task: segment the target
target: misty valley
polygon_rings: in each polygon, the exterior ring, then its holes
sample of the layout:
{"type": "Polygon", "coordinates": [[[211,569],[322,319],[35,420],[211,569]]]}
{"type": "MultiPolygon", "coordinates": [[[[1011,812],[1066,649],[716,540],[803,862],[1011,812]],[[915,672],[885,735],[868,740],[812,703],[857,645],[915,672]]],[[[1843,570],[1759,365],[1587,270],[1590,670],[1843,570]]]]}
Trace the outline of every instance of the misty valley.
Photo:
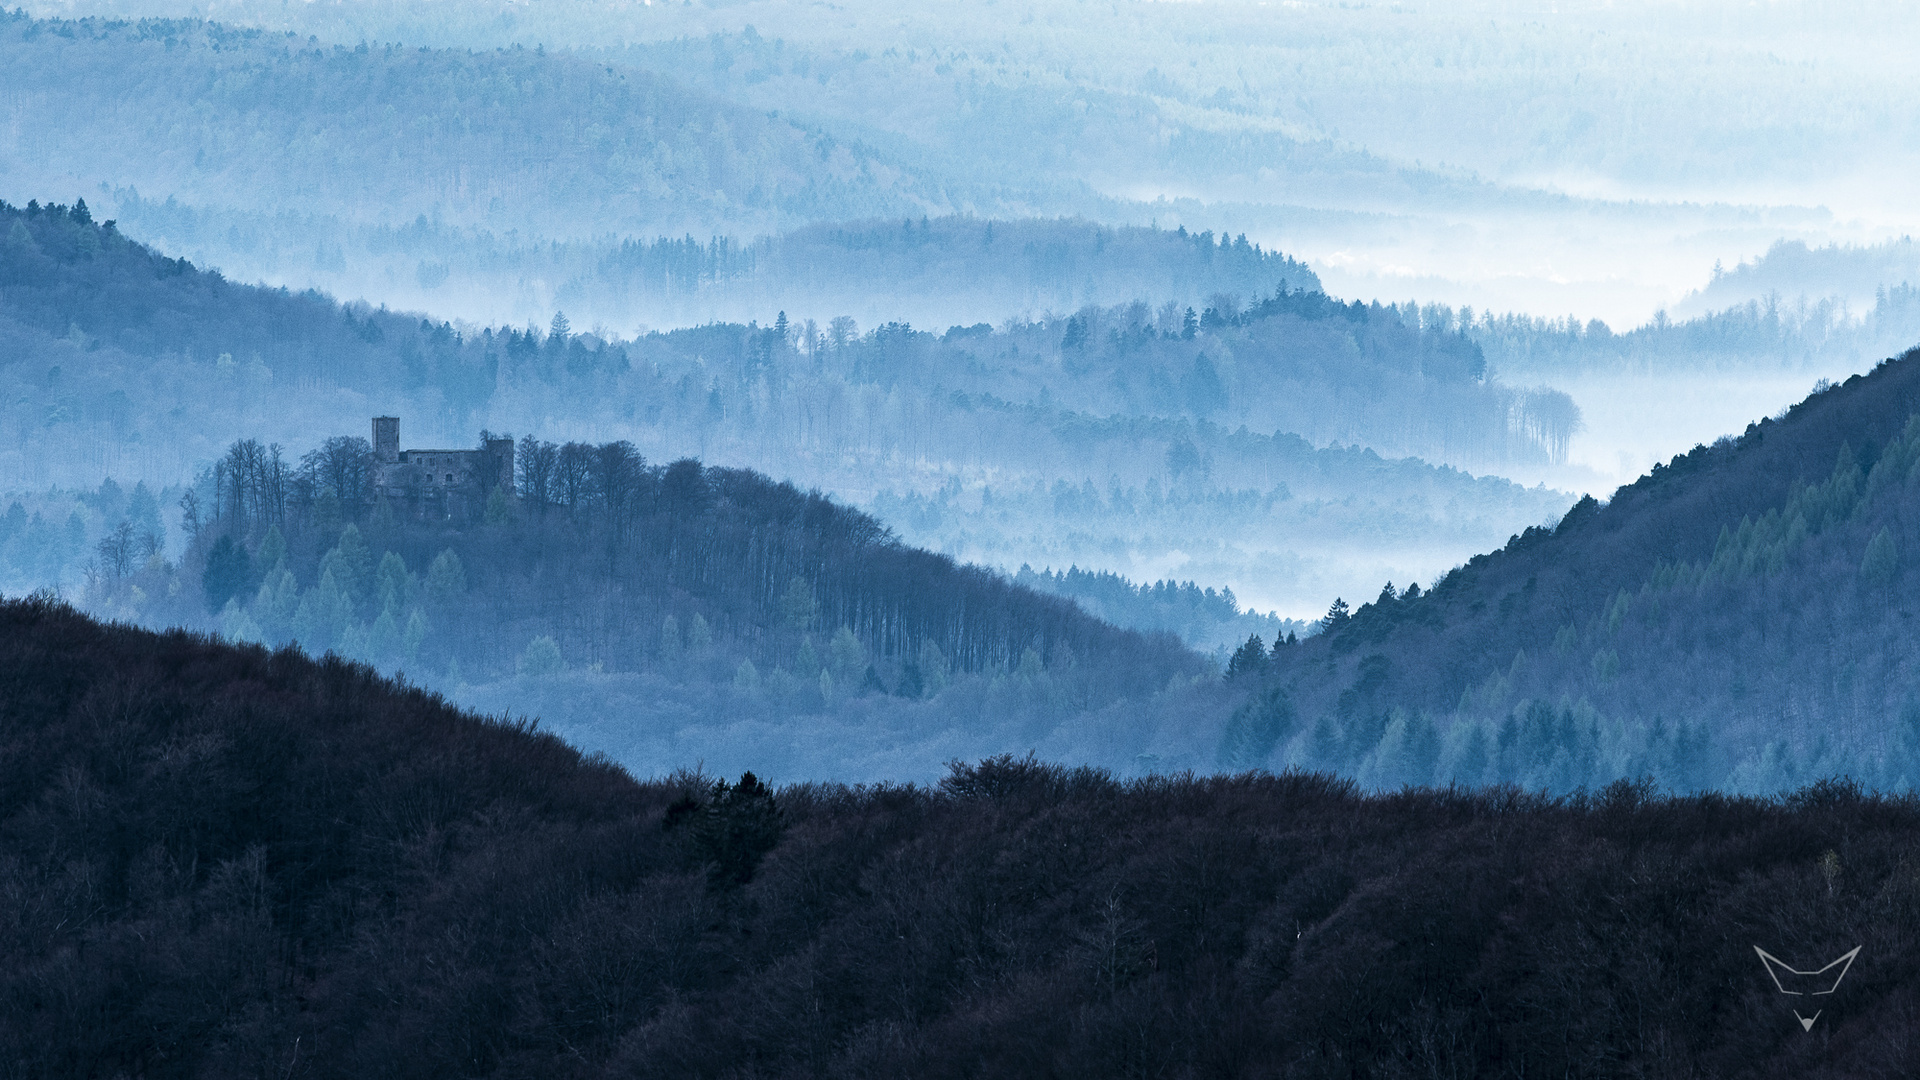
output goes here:
{"type": "Polygon", "coordinates": [[[38,0],[0,20],[0,1078],[267,1077],[1898,1077],[1920,1071],[1920,414],[1920,145],[1910,16],[1867,0],[1394,3],[658,2],[38,0]]]}

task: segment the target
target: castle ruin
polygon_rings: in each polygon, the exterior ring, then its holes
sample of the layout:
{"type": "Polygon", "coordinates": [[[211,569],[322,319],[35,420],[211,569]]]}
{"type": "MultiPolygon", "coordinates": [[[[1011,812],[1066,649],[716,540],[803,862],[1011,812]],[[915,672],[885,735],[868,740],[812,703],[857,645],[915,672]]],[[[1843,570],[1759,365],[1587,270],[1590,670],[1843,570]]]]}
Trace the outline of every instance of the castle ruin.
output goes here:
{"type": "Polygon", "coordinates": [[[369,488],[373,500],[386,500],[396,512],[423,518],[471,518],[483,513],[489,496],[499,486],[510,496],[514,493],[514,441],[510,438],[485,438],[481,450],[426,449],[400,450],[399,417],[384,416],[371,419],[373,456],[369,488]]]}

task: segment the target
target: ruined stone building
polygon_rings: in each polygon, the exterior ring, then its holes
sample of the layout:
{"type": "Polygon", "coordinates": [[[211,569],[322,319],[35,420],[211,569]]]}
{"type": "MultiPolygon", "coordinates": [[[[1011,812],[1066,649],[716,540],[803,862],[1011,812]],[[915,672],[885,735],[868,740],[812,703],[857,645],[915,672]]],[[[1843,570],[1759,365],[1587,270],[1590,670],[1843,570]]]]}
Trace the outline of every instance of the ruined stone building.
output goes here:
{"type": "Polygon", "coordinates": [[[387,500],[397,514],[428,518],[472,518],[483,513],[494,488],[502,486],[509,497],[514,493],[514,441],[510,438],[486,438],[480,450],[423,449],[401,450],[398,417],[375,417],[372,421],[373,460],[369,487],[374,500],[387,500]]]}

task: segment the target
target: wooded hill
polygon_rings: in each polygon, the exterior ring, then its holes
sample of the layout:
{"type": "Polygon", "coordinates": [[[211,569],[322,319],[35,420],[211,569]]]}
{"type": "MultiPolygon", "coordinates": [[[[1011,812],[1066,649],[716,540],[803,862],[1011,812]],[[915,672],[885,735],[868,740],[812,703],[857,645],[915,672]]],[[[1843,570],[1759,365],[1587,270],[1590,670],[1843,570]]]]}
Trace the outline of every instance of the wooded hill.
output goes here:
{"type": "Polygon", "coordinates": [[[1757,373],[1828,369],[1863,370],[1877,358],[1905,349],[1920,337],[1920,289],[1905,281],[1871,290],[1866,302],[1854,307],[1838,296],[1784,298],[1777,293],[1679,321],[1662,317],[1618,334],[1598,320],[1544,319],[1517,314],[1468,316],[1456,325],[1483,349],[1491,367],[1509,379],[1560,379],[1585,374],[1669,375],[1702,372],[1757,373]]]}
{"type": "MultiPolygon", "coordinates": [[[[488,333],[465,339],[444,323],[336,303],[325,296],[241,285],[130,240],[111,222],[97,222],[81,199],[73,205],[0,205],[0,386],[4,386],[5,443],[0,443],[0,469],[14,484],[97,483],[99,473],[144,474],[167,483],[190,477],[195,465],[217,459],[235,435],[273,423],[277,437],[316,443],[333,433],[327,413],[346,408],[372,416],[366,400],[430,400],[436,410],[464,416],[485,405],[494,392],[500,348],[488,333]]],[[[595,358],[606,365],[625,363],[618,349],[595,358]]]]}
{"type": "Polygon", "coordinates": [[[1425,592],[1391,587],[1348,615],[1340,604],[1325,635],[1259,662],[1249,654],[1240,664],[1261,687],[1241,714],[1229,757],[1261,764],[1292,760],[1351,770],[1377,783],[1506,780],[1561,789],[1648,773],[1682,789],[1718,786],[1774,791],[1812,776],[1846,773],[1871,783],[1906,786],[1920,780],[1920,646],[1915,630],[1920,512],[1920,358],[1919,350],[1815,394],[1781,416],[1676,458],[1616,493],[1605,506],[1585,498],[1554,527],[1528,529],[1501,551],[1476,557],[1425,592]]]}
{"type": "Polygon", "coordinates": [[[868,515],[745,470],[705,468],[692,459],[651,466],[627,443],[553,445],[527,436],[519,445],[518,496],[498,486],[475,517],[414,516],[406,506],[371,500],[367,440],[339,436],[295,462],[252,440],[235,443],[217,467],[207,497],[185,496],[188,542],[179,560],[146,554],[131,522],[100,540],[84,599],[91,610],[141,625],[217,629],[231,639],[343,655],[494,709],[533,715],[578,743],[649,775],[703,760],[732,767],[749,755],[765,776],[848,779],[929,776],[956,753],[990,754],[1033,748],[1128,770],[1199,765],[1223,715],[1221,689],[1207,662],[1169,634],[1122,630],[1085,614],[1070,600],[1014,584],[1001,574],[906,545],[868,515]]]}
{"type": "MultiPolygon", "coordinates": [[[[1248,300],[1222,293],[1198,310],[1168,300],[927,332],[893,320],[863,332],[850,318],[716,324],[627,340],[580,332],[558,317],[544,329],[475,328],[234,282],[133,242],[85,206],[0,206],[0,431],[0,487],[96,489],[107,476],[157,489],[189,481],[242,437],[306,451],[381,414],[405,416],[413,445],[467,445],[481,427],[571,442],[629,441],[658,461],[688,457],[756,469],[872,507],[882,495],[940,503],[945,527],[913,533],[915,543],[974,561],[1095,565],[1149,581],[1165,575],[1167,552],[1179,547],[1216,586],[1273,582],[1267,605],[1315,606],[1357,581],[1431,572],[1565,509],[1561,494],[1394,457],[1413,453],[1479,467],[1552,458],[1580,421],[1564,394],[1499,385],[1482,377],[1477,347],[1421,310],[1346,304],[1293,285],[1248,300]],[[1106,514],[1055,496],[1059,486],[1096,491],[1106,514]],[[974,523],[990,488],[1011,498],[974,523]],[[1177,507],[1141,518],[1123,507],[1177,507]]],[[[1243,276],[1287,269],[1286,259],[1233,238],[1146,231],[1112,234],[1110,265],[1094,229],[1075,250],[1122,275],[1132,257],[1170,248],[1184,260],[1243,276]]]]}
{"type": "Polygon", "coordinates": [[[687,775],[644,783],[527,727],[479,719],[345,663],[92,622],[54,603],[0,602],[0,881],[0,1063],[18,1077],[754,1077],[1624,1075],[1880,1077],[1920,1071],[1911,1035],[1920,894],[1912,857],[1920,806],[1828,783],[1781,801],[1653,797],[1630,784],[1562,803],[1496,790],[1360,798],[1344,783],[1305,775],[1137,780],[1003,759],[956,766],[939,786],[784,787],[687,775]],[[1807,1033],[1753,951],[1755,942],[1800,969],[1861,949],[1807,1033]]]}
{"type": "MultiPolygon", "coordinates": [[[[544,634],[578,665],[630,671],[673,659],[684,647],[672,628],[700,626],[764,668],[793,667],[811,633],[821,649],[843,627],[886,672],[884,684],[946,682],[952,674],[1013,670],[1023,662],[1086,670],[1091,692],[1106,696],[1149,693],[1202,667],[1174,638],[1125,632],[1084,614],[1072,602],[1030,590],[994,572],[901,544],[880,522],[858,511],[746,470],[710,469],[691,459],[651,466],[626,443],[545,445],[529,437],[522,441],[521,494],[511,499],[497,490],[485,521],[415,520],[382,501],[367,509],[366,481],[346,473],[364,441],[344,438],[309,457],[303,469],[281,468],[254,443],[237,444],[222,463],[223,496],[196,531],[182,570],[156,566],[154,573],[184,572],[185,587],[147,587],[146,621],[193,625],[195,609],[251,615],[257,635],[276,645],[296,639],[314,655],[336,649],[388,666],[398,659],[363,639],[383,635],[396,650],[412,613],[424,606],[447,631],[406,656],[436,671],[456,663],[469,677],[512,673],[529,640],[544,634]],[[393,622],[384,635],[368,626],[382,616],[393,622]]],[[[138,584],[131,569],[125,583],[106,582],[102,602],[125,596],[138,584]]],[[[798,672],[816,682],[825,661],[798,672]]]]}
{"type": "MultiPolygon", "coordinates": [[[[929,332],[894,320],[859,335],[849,323],[719,324],[648,335],[634,344],[662,388],[654,394],[690,405],[657,422],[696,430],[707,425],[696,406],[753,419],[734,436],[744,441],[763,436],[770,423],[783,431],[779,446],[806,450],[820,438],[848,442],[830,418],[877,395],[887,395],[885,421],[908,428],[887,439],[904,453],[964,460],[979,454],[968,423],[946,421],[956,413],[1007,412],[1005,407],[1076,412],[1097,423],[1125,423],[1136,418],[1173,418],[1296,435],[1314,444],[1357,443],[1385,454],[1467,466],[1562,460],[1581,415],[1571,399],[1557,391],[1506,386],[1489,380],[1480,348],[1452,328],[1426,325],[1419,310],[1339,300],[1281,284],[1248,297],[1217,295],[1202,309],[1144,302],[929,332]],[[946,432],[965,432],[958,446],[941,445],[946,432]]],[[[880,448],[871,434],[857,444],[862,451],[880,448]]]]}
{"type": "Polygon", "coordinates": [[[1860,308],[1872,302],[1878,292],[1920,282],[1920,241],[1909,235],[1875,244],[1834,243],[1812,248],[1803,240],[1778,240],[1762,255],[1729,267],[1717,266],[1709,282],[1679,305],[1680,311],[1704,312],[1773,297],[1787,304],[1799,298],[1837,298],[1860,308]]]}
{"type": "Polygon", "coordinates": [[[929,327],[1002,320],[1011,315],[1110,306],[1144,298],[1203,309],[1216,293],[1246,297],[1284,282],[1296,290],[1320,288],[1312,269],[1280,252],[1181,228],[1109,227],[1082,219],[1006,219],[929,215],[822,223],[753,238],[607,234],[559,241],[418,218],[409,223],[359,224],[302,209],[252,213],[146,198],[130,187],[101,193],[96,209],[157,248],[246,280],[306,282],[338,296],[378,297],[393,308],[428,310],[474,323],[544,324],[560,309],[579,327],[605,326],[620,331],[759,319],[776,310],[819,317],[849,316],[868,326],[899,320],[929,327]]]}
{"type": "Polygon", "coordinates": [[[1040,591],[1069,597],[1090,614],[1121,626],[1169,631],[1202,652],[1218,650],[1222,657],[1254,633],[1281,638],[1313,632],[1309,622],[1242,609],[1231,589],[1202,588],[1191,581],[1163,580],[1149,584],[1135,584],[1111,572],[1087,571],[1071,566],[1065,571],[1049,570],[1035,571],[1025,564],[1013,575],[1013,582],[1040,591]]]}

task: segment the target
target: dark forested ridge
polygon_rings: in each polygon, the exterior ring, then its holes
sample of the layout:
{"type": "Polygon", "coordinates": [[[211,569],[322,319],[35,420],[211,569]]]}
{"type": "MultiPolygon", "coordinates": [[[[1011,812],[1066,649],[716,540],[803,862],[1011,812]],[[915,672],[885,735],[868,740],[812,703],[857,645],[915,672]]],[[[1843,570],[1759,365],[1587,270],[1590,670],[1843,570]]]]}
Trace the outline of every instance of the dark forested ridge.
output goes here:
{"type": "Polygon", "coordinates": [[[1911,863],[1920,807],[1829,783],[1781,800],[1654,797],[1625,783],[1571,802],[1465,790],[1362,798],[1341,782],[1303,775],[1136,780],[1002,759],[955,767],[938,787],[768,786],[685,775],[645,784],[524,726],[477,719],[350,664],[92,622],[55,603],[0,602],[0,887],[10,900],[0,940],[0,1067],[19,1077],[711,1076],[1130,1076],[1664,1075],[1866,1077],[1912,1074],[1920,888],[1911,863]],[[1807,1033],[1753,948],[1805,969],[1861,949],[1807,1033]]]}
{"type": "Polygon", "coordinates": [[[1905,786],[1920,778],[1920,672],[1914,668],[1915,547],[1920,528],[1920,351],[1812,395],[1781,416],[1671,460],[1601,504],[1583,499],[1554,527],[1528,529],[1499,552],[1476,557],[1426,591],[1387,588],[1371,603],[1331,614],[1327,633],[1258,664],[1265,682],[1239,716],[1232,752],[1354,769],[1379,783],[1498,778],[1565,788],[1622,775],[1654,774],[1681,788],[1728,785],[1774,791],[1811,775],[1845,772],[1874,783],[1905,786]]]}
{"type": "Polygon", "coordinates": [[[97,543],[83,596],[91,611],[148,626],[218,629],[230,639],[339,655],[491,707],[537,716],[575,741],[643,773],[752,756],[764,775],[817,778],[927,777],[948,757],[1037,748],[1125,769],[1197,764],[1222,701],[1206,660],[1170,634],[1123,630],[995,572],[906,545],[871,516],[746,470],[707,468],[690,459],[652,466],[628,444],[519,442],[517,476],[469,499],[424,505],[376,494],[379,467],[364,438],[337,436],[296,461],[251,439],[234,444],[201,485],[182,494],[185,552],[169,560],[130,515],[97,543]]]}
{"type": "Polygon", "coordinates": [[[1036,592],[995,572],[902,544],[875,518],[748,470],[705,468],[693,459],[652,466],[629,445],[521,441],[517,495],[498,487],[482,514],[417,517],[403,505],[371,498],[363,440],[343,436],[293,466],[250,441],[234,445],[215,472],[216,485],[181,563],[102,570],[92,601],[151,623],[192,626],[224,613],[228,630],[276,644],[296,641],[313,654],[336,650],[387,666],[457,667],[469,678],[511,674],[531,641],[544,636],[569,662],[613,671],[676,665],[697,618],[703,634],[732,644],[735,659],[792,669],[811,686],[832,663],[829,641],[845,630],[879,670],[853,670],[851,676],[915,698],[954,674],[1015,670],[1022,662],[1085,671],[1089,694],[1147,694],[1202,668],[1171,636],[1125,632],[1084,614],[1071,601],[1036,592]],[[423,629],[410,644],[405,629],[418,615],[423,629]]]}

